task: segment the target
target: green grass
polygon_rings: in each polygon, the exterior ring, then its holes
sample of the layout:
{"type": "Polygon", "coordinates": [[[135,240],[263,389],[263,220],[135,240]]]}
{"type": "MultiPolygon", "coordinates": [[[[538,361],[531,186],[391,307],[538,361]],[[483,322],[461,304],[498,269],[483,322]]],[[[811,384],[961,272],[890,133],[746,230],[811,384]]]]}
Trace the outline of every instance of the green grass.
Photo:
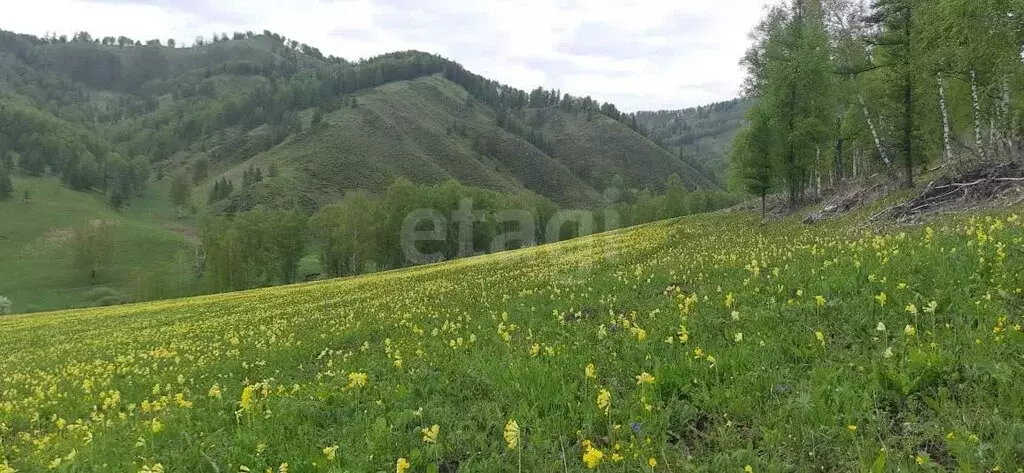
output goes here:
{"type": "Polygon", "coordinates": [[[120,212],[111,209],[101,194],[77,192],[62,186],[56,178],[16,177],[12,180],[16,190],[14,198],[0,204],[0,269],[0,294],[13,300],[15,311],[30,311],[88,305],[95,303],[89,293],[97,287],[107,287],[130,299],[138,282],[137,277],[140,273],[162,269],[180,256],[191,262],[192,255],[190,237],[193,232],[190,220],[175,220],[174,212],[166,202],[166,183],[153,183],[144,197],[133,201],[131,206],[120,212]],[[86,221],[101,220],[110,224],[114,238],[114,258],[110,267],[101,269],[95,282],[91,284],[88,274],[74,268],[70,243],[75,229],[86,221]],[[27,189],[30,199],[25,202],[23,195],[27,189]]]}
{"type": "Polygon", "coordinates": [[[250,164],[265,169],[273,162],[281,169],[281,176],[246,191],[255,202],[272,204],[304,199],[321,205],[339,200],[346,190],[361,189],[379,193],[401,176],[419,184],[434,184],[453,179],[466,185],[506,192],[534,192],[567,206],[593,206],[599,199],[598,191],[583,181],[559,161],[548,156],[525,141],[497,128],[493,110],[473,100],[467,108],[467,91],[440,77],[432,76],[414,80],[388,84],[356,94],[357,108],[345,107],[326,115],[324,127],[295,135],[279,146],[212,177],[209,183],[223,175],[239,183],[243,172],[250,164]],[[489,137],[498,143],[496,155],[486,156],[473,151],[473,136],[489,137]],[[455,121],[468,129],[468,137],[448,133],[448,129],[455,121]]]}
{"type": "Polygon", "coordinates": [[[0,462],[19,471],[42,471],[51,466],[73,471],[205,471],[297,471],[394,471],[400,458],[412,463],[410,471],[585,471],[584,459],[602,455],[597,471],[651,471],[698,471],[902,471],[1016,471],[1024,466],[1024,386],[1019,375],[1024,353],[1022,282],[1024,230],[1019,208],[988,215],[949,217],[921,226],[878,233],[862,228],[863,213],[818,226],[801,226],[795,218],[762,227],[758,215],[739,213],[694,216],[548,246],[354,278],[173,301],[0,319],[0,382],[0,462]],[[502,433],[511,419],[520,427],[513,449],[502,433]],[[438,425],[436,443],[425,442],[423,430],[438,425]],[[603,389],[611,399],[607,411],[596,402],[603,389]],[[654,382],[637,384],[643,372],[654,382]]]}
{"type": "Polygon", "coordinates": [[[545,135],[554,140],[555,155],[569,167],[589,174],[594,182],[608,182],[616,175],[621,176],[628,187],[662,190],[669,175],[678,174],[690,189],[714,189],[716,184],[665,149],[659,147],[641,135],[610,118],[596,114],[589,118],[584,114],[571,114],[546,110],[538,117],[535,110],[533,119],[542,123],[545,135]]]}

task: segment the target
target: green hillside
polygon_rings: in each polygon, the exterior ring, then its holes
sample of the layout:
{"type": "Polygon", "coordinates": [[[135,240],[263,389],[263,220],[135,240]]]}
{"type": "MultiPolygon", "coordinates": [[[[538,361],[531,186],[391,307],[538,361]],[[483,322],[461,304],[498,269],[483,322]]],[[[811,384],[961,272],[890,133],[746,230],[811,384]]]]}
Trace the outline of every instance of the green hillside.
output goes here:
{"type": "Polygon", "coordinates": [[[4,354],[0,361],[0,471],[273,471],[330,472],[353,471],[692,471],[696,472],[791,471],[1018,471],[1022,463],[1024,391],[1018,371],[1024,351],[1020,206],[990,215],[964,215],[890,232],[869,230],[862,224],[879,206],[818,226],[801,225],[795,218],[762,227],[760,215],[735,212],[695,216],[547,246],[356,278],[129,306],[0,318],[4,354]]]}
{"type": "Polygon", "coordinates": [[[435,184],[454,179],[466,185],[506,192],[532,192],[548,197],[562,205],[592,207],[598,203],[599,193],[564,166],[562,162],[547,155],[525,140],[497,127],[493,110],[477,101],[455,84],[440,77],[431,76],[382,86],[353,95],[358,106],[342,108],[325,115],[321,126],[300,133],[276,147],[226,171],[224,176],[237,181],[249,165],[266,167],[275,162],[281,169],[280,181],[272,179],[237,196],[242,208],[267,203],[266,199],[279,200],[287,193],[300,194],[297,199],[322,205],[337,199],[347,190],[362,189],[380,193],[401,176],[419,184],[435,184]],[[459,132],[452,131],[453,123],[460,128],[459,132]]]}
{"type": "Polygon", "coordinates": [[[637,112],[637,121],[652,140],[660,143],[669,148],[679,150],[694,163],[707,173],[713,175],[718,183],[725,183],[728,166],[728,153],[734,138],[744,123],[746,114],[754,102],[746,99],[733,100],[680,110],[644,112],[637,112]]]}
{"type": "Polygon", "coordinates": [[[76,192],[65,187],[55,178],[15,178],[16,197],[8,201],[0,201],[0,269],[0,293],[14,301],[14,311],[34,311],[67,307],[119,303],[145,293],[152,297],[166,297],[190,293],[195,283],[192,274],[195,241],[192,229],[177,221],[173,209],[164,202],[165,185],[156,183],[151,196],[137,201],[131,207],[120,212],[110,209],[103,194],[76,192]],[[88,272],[75,267],[72,241],[76,230],[88,222],[100,222],[109,226],[115,249],[112,261],[98,271],[93,281],[88,272]],[[163,281],[152,281],[153,274],[164,274],[163,281]]]}
{"type": "MultiPolygon", "coordinates": [[[[549,201],[561,207],[596,210],[613,203],[602,198],[606,188],[613,186],[662,194],[672,173],[690,190],[706,190],[724,205],[730,201],[711,177],[644,137],[631,114],[620,113],[614,105],[537,88],[529,93],[477,75],[448,59],[415,51],[398,52],[356,62],[324,56],[314,48],[289,41],[273,33],[244,33],[185,48],[113,37],[40,38],[0,30],[0,172],[13,177],[15,197],[0,204],[6,237],[0,238],[0,256],[15,269],[0,274],[0,294],[15,300],[19,311],[155,298],[206,290],[205,250],[196,251],[202,222],[219,215],[233,215],[255,209],[298,210],[308,217],[357,190],[378,198],[399,179],[424,187],[457,181],[472,195],[477,189],[505,194],[507,202],[539,203],[550,216],[549,201]],[[54,232],[69,236],[87,222],[111,222],[114,258],[93,280],[74,268],[73,247],[46,236],[54,232]],[[180,202],[171,203],[171,181],[189,182],[180,202]],[[26,189],[32,197],[26,204],[20,196],[26,189]]],[[[319,273],[311,244],[303,261],[304,275],[319,273]]],[[[628,222],[649,221],[654,214],[646,212],[628,222]]]]}

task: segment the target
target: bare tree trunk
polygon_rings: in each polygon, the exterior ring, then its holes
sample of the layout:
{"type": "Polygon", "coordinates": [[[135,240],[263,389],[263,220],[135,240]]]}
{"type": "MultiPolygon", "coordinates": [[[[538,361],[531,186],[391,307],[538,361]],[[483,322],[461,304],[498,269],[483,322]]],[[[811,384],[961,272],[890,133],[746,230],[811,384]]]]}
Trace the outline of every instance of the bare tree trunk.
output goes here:
{"type": "Polygon", "coordinates": [[[863,95],[859,95],[859,100],[866,120],[870,130],[877,150],[882,160],[885,165],[891,167],[891,162],[884,149],[874,123],[867,108],[863,95]]]}
{"type": "Polygon", "coordinates": [[[985,151],[983,146],[981,130],[980,102],[975,68],[971,68],[970,72],[971,80],[972,107],[975,125],[975,138],[977,151],[983,159],[985,157],[985,151]]]}
{"type": "Polygon", "coordinates": [[[949,163],[952,159],[951,140],[950,124],[945,93],[945,81],[942,72],[937,73],[937,79],[939,90],[940,110],[941,110],[943,129],[943,155],[945,162],[949,163]]]}

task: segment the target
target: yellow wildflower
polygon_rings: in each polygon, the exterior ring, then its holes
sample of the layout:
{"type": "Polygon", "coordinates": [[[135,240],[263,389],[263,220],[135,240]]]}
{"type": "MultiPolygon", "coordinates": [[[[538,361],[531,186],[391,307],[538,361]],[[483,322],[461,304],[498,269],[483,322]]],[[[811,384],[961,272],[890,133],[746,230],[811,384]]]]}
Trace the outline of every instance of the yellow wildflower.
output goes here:
{"type": "Polygon", "coordinates": [[[651,458],[648,458],[647,462],[650,468],[654,469],[657,465],[657,460],[653,457],[649,457],[651,458]]]}
{"type": "Polygon", "coordinates": [[[594,364],[593,363],[589,363],[585,368],[585,374],[586,378],[592,379],[596,379],[596,368],[594,364]]]}
{"type": "Polygon", "coordinates": [[[636,376],[637,383],[638,385],[649,384],[653,384],[655,381],[655,377],[651,375],[646,372],[642,372],[640,375],[636,376]]]}
{"type": "Polygon", "coordinates": [[[242,411],[249,411],[252,409],[253,395],[254,388],[250,385],[245,387],[242,392],[239,404],[242,411]]]}
{"type": "Polygon", "coordinates": [[[219,384],[215,383],[208,391],[208,398],[214,398],[219,399],[223,396],[219,384]]]}
{"type": "Polygon", "coordinates": [[[430,427],[422,429],[423,438],[423,442],[432,444],[436,442],[438,437],[439,431],[439,425],[435,424],[430,427]]]}
{"type": "Polygon", "coordinates": [[[503,436],[509,449],[514,449],[518,446],[520,438],[520,429],[518,424],[514,419],[509,419],[504,428],[503,436]]]}
{"type": "Polygon", "coordinates": [[[601,389],[597,397],[597,407],[603,410],[606,415],[610,415],[611,393],[606,389],[601,389]]]}
{"type": "Polygon", "coordinates": [[[907,337],[914,337],[916,334],[916,328],[912,325],[907,324],[904,329],[904,332],[907,337]]]}
{"type": "Polygon", "coordinates": [[[885,292],[881,292],[881,293],[875,296],[875,300],[879,303],[879,305],[884,307],[886,304],[887,300],[887,296],[885,292]]]}
{"type": "Polygon", "coordinates": [[[352,372],[348,374],[348,383],[347,388],[351,389],[354,388],[361,388],[366,386],[368,382],[368,375],[364,372],[352,372]]]}
{"type": "Polygon", "coordinates": [[[336,458],[336,454],[340,447],[337,444],[332,446],[326,447],[322,450],[324,455],[328,461],[334,461],[336,458]]]}
{"type": "Polygon", "coordinates": [[[596,468],[601,462],[605,454],[599,449],[594,448],[589,441],[585,443],[585,451],[583,455],[583,461],[587,468],[592,469],[596,468]]]}
{"type": "Polygon", "coordinates": [[[404,458],[399,458],[396,462],[396,473],[404,473],[410,468],[410,464],[407,459],[403,457],[404,458]]]}
{"type": "Polygon", "coordinates": [[[826,300],[823,296],[819,295],[815,297],[816,303],[818,307],[824,307],[826,300]]]}

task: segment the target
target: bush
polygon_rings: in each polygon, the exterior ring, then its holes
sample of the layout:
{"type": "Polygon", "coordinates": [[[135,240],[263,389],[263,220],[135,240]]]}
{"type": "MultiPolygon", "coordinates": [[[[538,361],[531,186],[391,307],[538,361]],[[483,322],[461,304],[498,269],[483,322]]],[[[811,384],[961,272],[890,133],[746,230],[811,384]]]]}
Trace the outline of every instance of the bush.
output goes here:
{"type": "Polygon", "coordinates": [[[0,316],[11,314],[13,305],[10,299],[4,296],[0,296],[0,316]]]}

